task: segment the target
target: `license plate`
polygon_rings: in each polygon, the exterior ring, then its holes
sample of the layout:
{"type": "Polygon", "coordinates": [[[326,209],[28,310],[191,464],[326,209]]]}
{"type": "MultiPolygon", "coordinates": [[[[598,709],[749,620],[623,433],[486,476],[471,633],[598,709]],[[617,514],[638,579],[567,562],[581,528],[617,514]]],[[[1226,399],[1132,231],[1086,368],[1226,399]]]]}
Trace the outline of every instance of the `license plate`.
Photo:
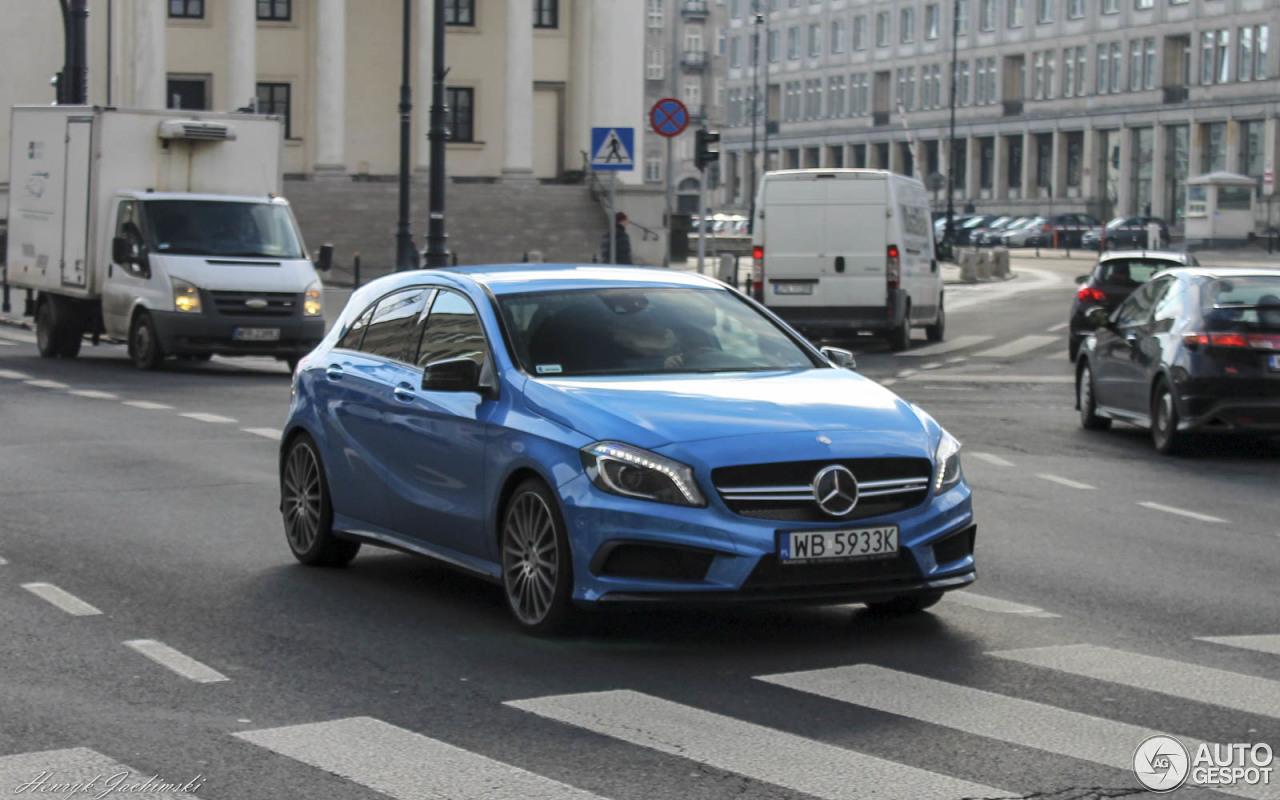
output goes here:
{"type": "Polygon", "coordinates": [[[817,561],[850,560],[894,556],[899,550],[897,525],[883,527],[834,531],[783,532],[779,544],[779,561],[784,564],[807,563],[817,561]]]}
{"type": "Polygon", "coordinates": [[[280,329],[276,328],[236,328],[233,332],[233,339],[240,341],[278,341],[280,337],[280,329]]]}
{"type": "Polygon", "coordinates": [[[1269,366],[1272,371],[1280,371],[1280,354],[1271,354],[1269,357],[1269,366]]]}
{"type": "Polygon", "coordinates": [[[813,292],[813,285],[808,283],[778,283],[773,285],[774,293],[780,295],[811,295],[813,292]]]}

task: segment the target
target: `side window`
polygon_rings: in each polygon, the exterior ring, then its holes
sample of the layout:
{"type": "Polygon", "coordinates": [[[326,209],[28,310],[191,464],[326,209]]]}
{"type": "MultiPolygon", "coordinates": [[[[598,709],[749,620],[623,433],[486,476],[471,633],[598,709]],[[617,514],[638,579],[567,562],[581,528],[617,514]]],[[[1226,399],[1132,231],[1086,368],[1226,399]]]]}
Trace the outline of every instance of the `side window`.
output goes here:
{"type": "Polygon", "coordinates": [[[359,350],[368,324],[374,312],[375,305],[366,309],[352,324],[336,345],[340,349],[359,350]]]}
{"type": "Polygon", "coordinates": [[[397,292],[382,298],[378,303],[368,324],[360,349],[364,352],[394,360],[412,363],[414,356],[415,333],[418,321],[432,290],[425,287],[416,287],[397,292]]]}
{"type": "Polygon", "coordinates": [[[1149,319],[1157,284],[1153,283],[1147,283],[1131,295],[1120,307],[1117,317],[1117,326],[1130,326],[1142,324],[1149,319]]]}
{"type": "Polygon", "coordinates": [[[1184,291],[1182,286],[1173,278],[1162,278],[1155,282],[1155,291],[1153,321],[1156,327],[1164,331],[1170,330],[1182,312],[1184,291]]]}
{"type": "Polygon", "coordinates": [[[482,324],[475,309],[469,300],[457,292],[440,290],[431,306],[417,355],[417,365],[424,367],[442,360],[463,357],[471,358],[484,367],[488,357],[486,341],[482,324]]]}

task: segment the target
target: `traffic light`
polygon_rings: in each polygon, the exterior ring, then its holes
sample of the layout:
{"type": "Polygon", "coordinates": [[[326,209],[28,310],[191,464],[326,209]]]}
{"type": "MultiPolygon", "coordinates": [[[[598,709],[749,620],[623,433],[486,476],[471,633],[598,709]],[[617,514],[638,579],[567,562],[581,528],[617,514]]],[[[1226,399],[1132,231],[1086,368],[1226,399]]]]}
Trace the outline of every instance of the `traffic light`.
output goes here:
{"type": "Polygon", "coordinates": [[[720,154],[717,144],[720,139],[720,134],[701,127],[695,132],[696,136],[695,165],[698,170],[705,170],[707,166],[719,160],[720,154]]]}

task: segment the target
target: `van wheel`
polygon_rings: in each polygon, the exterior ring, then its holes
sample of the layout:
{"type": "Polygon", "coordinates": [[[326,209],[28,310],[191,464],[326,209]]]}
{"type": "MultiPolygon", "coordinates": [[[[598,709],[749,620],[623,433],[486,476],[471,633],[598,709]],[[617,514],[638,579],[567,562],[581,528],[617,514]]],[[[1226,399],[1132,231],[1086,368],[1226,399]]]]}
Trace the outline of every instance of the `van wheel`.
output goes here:
{"type": "Polygon", "coordinates": [[[163,361],[164,355],[154,323],[149,314],[144,311],[136,316],[130,331],[129,342],[129,352],[136,367],[148,371],[157,369],[163,361]]]}
{"type": "Polygon", "coordinates": [[[926,334],[928,342],[940,342],[944,340],[946,319],[944,307],[940,296],[937,319],[933,325],[926,326],[926,334]]]}
{"type": "Polygon", "coordinates": [[[68,330],[64,331],[64,339],[58,353],[61,358],[68,359],[73,359],[77,357],[80,351],[83,338],[83,332],[76,327],[72,327],[68,330]]]}
{"type": "Polygon", "coordinates": [[[39,353],[43,358],[55,358],[62,352],[65,336],[65,332],[60,325],[54,310],[52,300],[46,299],[39,303],[36,313],[36,323],[37,345],[39,353]]]}
{"type": "Polygon", "coordinates": [[[911,336],[910,335],[911,329],[909,319],[905,319],[901,325],[891,330],[888,336],[888,341],[891,351],[898,352],[908,350],[910,347],[911,336]]]}

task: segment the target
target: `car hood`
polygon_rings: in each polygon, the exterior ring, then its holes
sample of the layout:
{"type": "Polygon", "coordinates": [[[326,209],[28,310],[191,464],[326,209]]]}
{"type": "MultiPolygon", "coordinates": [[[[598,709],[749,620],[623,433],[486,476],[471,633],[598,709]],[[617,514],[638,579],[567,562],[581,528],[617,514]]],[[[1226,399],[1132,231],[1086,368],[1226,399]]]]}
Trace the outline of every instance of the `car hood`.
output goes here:
{"type": "Polygon", "coordinates": [[[727,374],[565,378],[561,379],[529,378],[523,393],[531,410],[596,440],[618,440],[650,449],[670,444],[755,435],[831,432],[861,432],[927,454],[930,436],[922,420],[907,402],[873,381],[844,369],[814,369],[799,371],[727,374]]]}

